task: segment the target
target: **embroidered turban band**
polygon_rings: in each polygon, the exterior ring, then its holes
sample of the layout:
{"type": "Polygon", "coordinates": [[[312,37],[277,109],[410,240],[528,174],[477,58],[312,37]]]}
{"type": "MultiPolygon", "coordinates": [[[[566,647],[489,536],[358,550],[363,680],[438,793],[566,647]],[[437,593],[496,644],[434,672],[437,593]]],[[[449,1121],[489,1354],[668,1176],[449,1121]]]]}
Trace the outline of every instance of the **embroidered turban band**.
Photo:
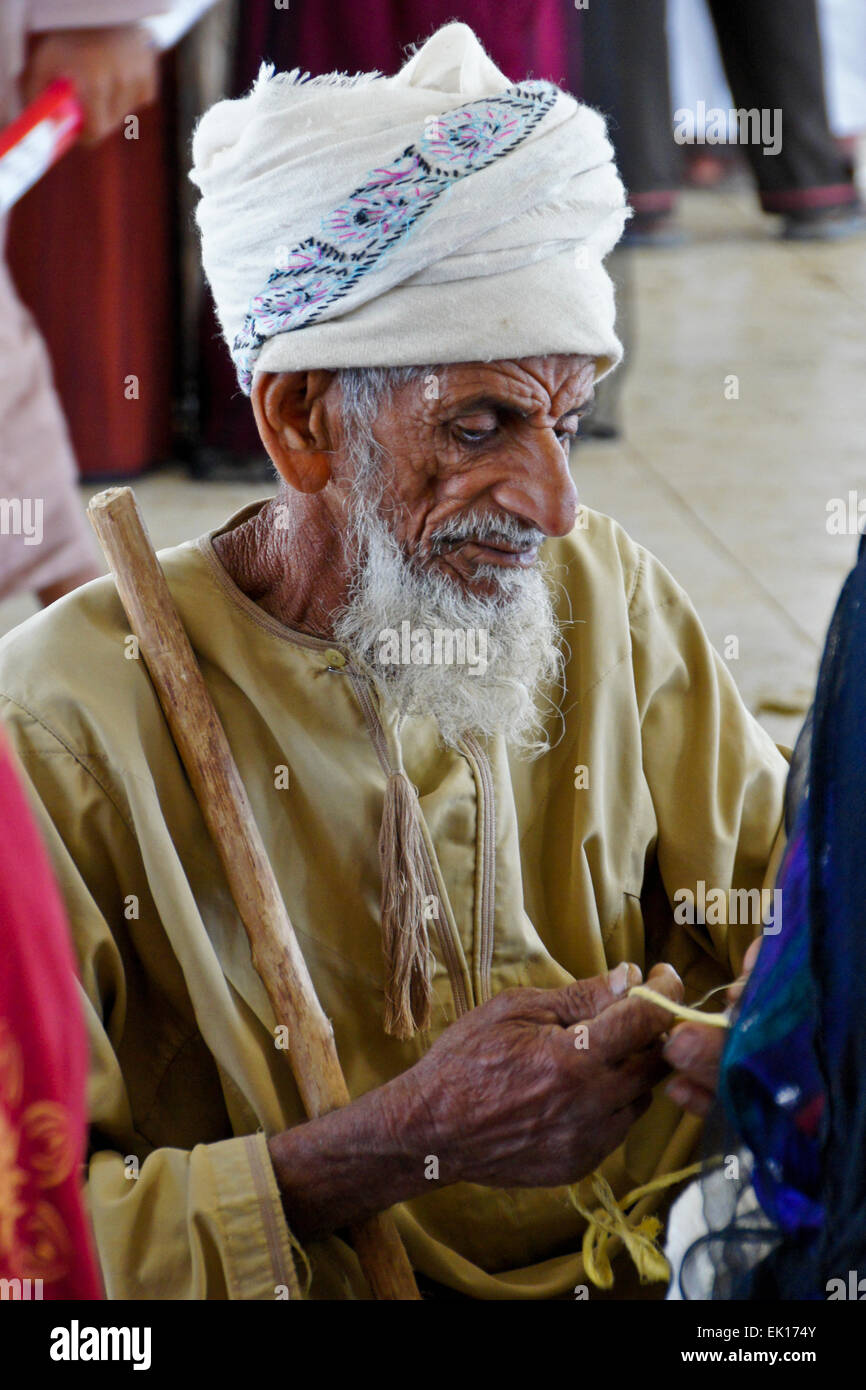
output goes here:
{"type": "Polygon", "coordinates": [[[450,23],[433,35],[393,78],[376,73],[314,77],[264,68],[249,95],[218,103],[201,119],[194,138],[192,178],[202,192],[197,211],[204,267],[243,391],[249,393],[255,371],[428,364],[515,358],[552,353],[583,353],[596,358],[598,378],[618,362],[623,351],[614,331],[614,293],[602,261],[619,238],[628,212],[602,117],[548,82],[529,80],[513,84],[496,68],[466,24],[450,23]]]}

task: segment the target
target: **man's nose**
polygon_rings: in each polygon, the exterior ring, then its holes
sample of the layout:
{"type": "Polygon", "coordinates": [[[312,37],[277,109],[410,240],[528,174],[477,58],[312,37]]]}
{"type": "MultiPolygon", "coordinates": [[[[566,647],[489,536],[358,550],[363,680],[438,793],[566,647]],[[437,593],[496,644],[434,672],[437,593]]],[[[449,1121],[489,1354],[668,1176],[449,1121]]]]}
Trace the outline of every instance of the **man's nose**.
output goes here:
{"type": "Polygon", "coordinates": [[[564,536],[572,530],[576,522],[578,507],[578,492],[569,469],[568,455],[553,430],[544,430],[533,443],[533,447],[509,462],[509,467],[491,491],[492,498],[503,510],[519,516],[549,536],[564,536]]]}

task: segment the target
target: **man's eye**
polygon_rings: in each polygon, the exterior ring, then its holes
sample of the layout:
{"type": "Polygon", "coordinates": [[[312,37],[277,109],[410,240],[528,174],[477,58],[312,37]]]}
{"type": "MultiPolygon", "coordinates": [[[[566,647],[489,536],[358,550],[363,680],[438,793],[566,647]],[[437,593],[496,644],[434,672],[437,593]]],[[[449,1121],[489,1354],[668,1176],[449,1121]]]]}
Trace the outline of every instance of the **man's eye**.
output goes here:
{"type": "Polygon", "coordinates": [[[458,425],[454,425],[453,430],[454,434],[461,442],[468,443],[478,443],[490,437],[495,431],[495,426],[489,427],[471,427],[458,425]]]}

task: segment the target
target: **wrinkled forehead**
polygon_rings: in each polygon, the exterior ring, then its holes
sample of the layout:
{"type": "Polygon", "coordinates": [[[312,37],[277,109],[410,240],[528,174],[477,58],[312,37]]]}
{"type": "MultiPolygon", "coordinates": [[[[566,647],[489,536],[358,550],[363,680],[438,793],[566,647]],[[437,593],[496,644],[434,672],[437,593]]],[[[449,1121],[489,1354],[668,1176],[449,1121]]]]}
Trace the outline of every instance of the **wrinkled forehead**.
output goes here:
{"type": "Polygon", "coordinates": [[[596,365],[590,356],[570,354],[554,354],[544,356],[449,364],[439,367],[424,375],[420,381],[425,399],[433,401],[446,410],[500,402],[520,412],[562,413],[566,409],[577,408],[592,396],[596,365]]]}

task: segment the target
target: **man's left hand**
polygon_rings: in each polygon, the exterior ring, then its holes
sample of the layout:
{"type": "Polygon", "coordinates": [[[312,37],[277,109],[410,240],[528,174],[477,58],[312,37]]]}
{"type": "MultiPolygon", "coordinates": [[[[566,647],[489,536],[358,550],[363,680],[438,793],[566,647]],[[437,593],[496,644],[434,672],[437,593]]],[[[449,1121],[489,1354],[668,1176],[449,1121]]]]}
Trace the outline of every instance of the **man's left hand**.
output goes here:
{"type": "MultiPolygon", "coordinates": [[[[684,1021],[672,1030],[663,1051],[664,1058],[676,1073],[664,1088],[669,1098],[689,1112],[702,1117],[708,1114],[715,1100],[719,1066],[726,1039],[726,1030],[684,1021]]],[[[750,945],[745,957],[742,974],[728,989],[727,998],[730,1005],[738,999],[753,968],[760,948],[761,937],[750,945]]]]}

